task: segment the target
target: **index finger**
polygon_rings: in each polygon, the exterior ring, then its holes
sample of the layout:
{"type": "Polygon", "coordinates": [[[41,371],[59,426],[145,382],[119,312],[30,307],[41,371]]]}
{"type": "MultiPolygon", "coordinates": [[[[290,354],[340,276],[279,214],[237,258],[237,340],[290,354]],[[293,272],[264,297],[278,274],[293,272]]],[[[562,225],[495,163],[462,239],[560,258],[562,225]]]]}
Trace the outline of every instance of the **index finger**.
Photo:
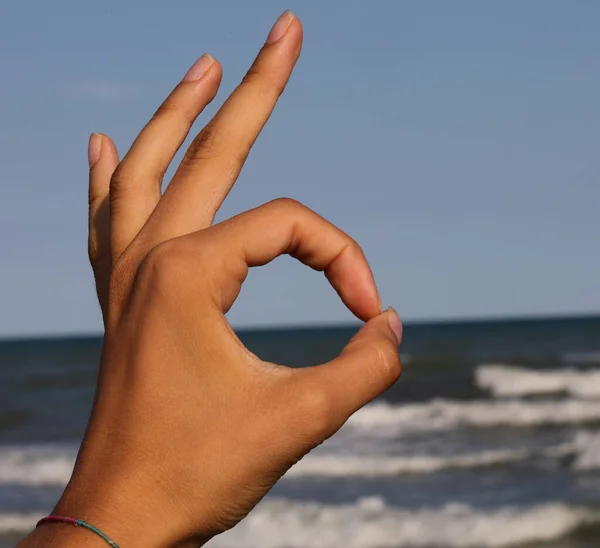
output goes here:
{"type": "Polygon", "coordinates": [[[315,270],[322,271],[348,308],[361,320],[366,321],[381,313],[381,303],[372,272],[361,248],[352,238],[328,221],[303,205],[289,199],[279,199],[234,217],[198,234],[202,241],[202,245],[212,258],[210,268],[217,280],[213,287],[220,288],[221,293],[218,297],[218,303],[224,311],[228,310],[237,296],[250,267],[264,265],[280,255],[289,254],[315,270]]]}

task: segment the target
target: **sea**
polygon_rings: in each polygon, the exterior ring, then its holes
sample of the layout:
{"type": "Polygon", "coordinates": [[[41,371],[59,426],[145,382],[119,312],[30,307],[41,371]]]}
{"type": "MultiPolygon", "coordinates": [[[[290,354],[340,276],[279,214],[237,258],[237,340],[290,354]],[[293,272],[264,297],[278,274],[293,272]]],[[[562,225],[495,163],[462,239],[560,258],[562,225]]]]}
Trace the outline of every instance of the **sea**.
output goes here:
{"type": "MultiPolygon", "coordinates": [[[[525,547],[530,548],[597,548],[600,544],[600,317],[560,318],[406,324],[401,352],[404,368],[402,378],[389,391],[354,415],[339,432],[293,467],[245,520],[207,545],[213,548],[469,548],[525,547]]],[[[101,336],[0,340],[0,548],[12,547],[55,503],[69,477],[91,405],[102,340],[101,336]]],[[[264,359],[296,367],[318,364],[335,356],[359,326],[239,331],[240,338],[252,351],[264,359]]]]}

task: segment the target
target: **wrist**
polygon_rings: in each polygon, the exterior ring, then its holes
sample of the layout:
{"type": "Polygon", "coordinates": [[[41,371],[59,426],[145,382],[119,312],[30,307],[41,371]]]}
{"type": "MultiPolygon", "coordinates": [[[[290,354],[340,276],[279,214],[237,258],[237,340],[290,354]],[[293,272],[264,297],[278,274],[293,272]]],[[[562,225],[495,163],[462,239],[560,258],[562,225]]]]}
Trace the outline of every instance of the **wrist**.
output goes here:
{"type": "MultiPolygon", "coordinates": [[[[121,406],[108,404],[110,400],[106,397],[95,404],[86,434],[82,443],[72,476],[52,514],[82,520],[96,527],[122,548],[194,548],[202,546],[220,531],[215,529],[211,520],[208,503],[205,511],[186,512],[187,507],[178,496],[174,487],[180,483],[166,474],[164,460],[155,448],[151,434],[140,432],[140,426],[122,420],[123,410],[121,406]]],[[[110,389],[113,393],[126,389],[121,386],[123,382],[117,373],[123,369],[105,367],[116,363],[104,359],[100,367],[110,371],[110,389]]],[[[195,501],[203,499],[199,495],[195,501]]]]}
{"type": "Polygon", "coordinates": [[[48,523],[36,528],[25,538],[18,544],[16,548],[47,548],[51,546],[59,546],[62,548],[108,548],[105,541],[90,531],[64,523],[48,523]]]}
{"type": "MultiPolygon", "coordinates": [[[[74,518],[83,520],[101,531],[121,548],[196,548],[204,545],[211,538],[186,529],[183,517],[170,515],[168,507],[157,502],[154,497],[156,493],[148,486],[135,488],[129,481],[119,481],[114,478],[104,482],[100,481],[90,482],[79,476],[74,476],[52,513],[54,515],[74,518]]],[[[37,530],[54,529],[53,535],[68,534],[68,539],[78,539],[80,547],[83,538],[90,538],[89,548],[107,548],[108,544],[102,538],[83,528],[60,524],[44,524],[37,530]]],[[[61,545],[70,548],[71,544],[65,544],[63,537],[59,535],[61,545]]]]}

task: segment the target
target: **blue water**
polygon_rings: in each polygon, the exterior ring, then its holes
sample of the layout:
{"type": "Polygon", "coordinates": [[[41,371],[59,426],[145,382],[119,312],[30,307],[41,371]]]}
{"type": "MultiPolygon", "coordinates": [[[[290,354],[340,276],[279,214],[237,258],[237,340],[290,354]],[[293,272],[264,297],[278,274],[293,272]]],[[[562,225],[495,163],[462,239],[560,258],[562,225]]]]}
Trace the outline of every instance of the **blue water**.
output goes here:
{"type": "MultiPolygon", "coordinates": [[[[600,317],[406,325],[401,353],[404,365],[403,379],[378,400],[359,412],[339,433],[293,468],[244,524],[212,541],[211,546],[274,548],[344,546],[364,548],[530,546],[561,548],[588,548],[600,545],[600,317]]],[[[12,545],[34,520],[51,509],[68,477],[89,413],[102,341],[99,337],[0,341],[0,547],[12,545]]],[[[264,359],[292,366],[314,365],[334,357],[355,331],[356,327],[320,328],[248,331],[238,333],[251,350],[264,359]]]]}

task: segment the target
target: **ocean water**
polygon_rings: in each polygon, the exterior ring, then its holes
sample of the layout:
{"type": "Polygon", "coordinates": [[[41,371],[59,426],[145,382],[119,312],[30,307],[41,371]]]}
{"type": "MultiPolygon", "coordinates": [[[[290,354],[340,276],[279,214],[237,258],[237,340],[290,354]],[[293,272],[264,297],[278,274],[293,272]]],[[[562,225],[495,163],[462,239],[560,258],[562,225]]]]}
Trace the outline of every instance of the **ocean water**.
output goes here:
{"type": "MultiPolygon", "coordinates": [[[[266,499],[238,527],[212,540],[208,546],[234,548],[476,548],[520,546],[531,548],[594,548],[600,545],[600,318],[424,324],[406,325],[402,350],[404,376],[392,389],[351,418],[339,433],[292,468],[266,499]]],[[[52,507],[68,479],[90,408],[101,343],[100,338],[65,338],[0,342],[0,548],[9,547],[52,507]]],[[[312,365],[332,358],[352,335],[355,327],[249,331],[239,333],[242,340],[261,358],[293,366],[312,365]]]]}

